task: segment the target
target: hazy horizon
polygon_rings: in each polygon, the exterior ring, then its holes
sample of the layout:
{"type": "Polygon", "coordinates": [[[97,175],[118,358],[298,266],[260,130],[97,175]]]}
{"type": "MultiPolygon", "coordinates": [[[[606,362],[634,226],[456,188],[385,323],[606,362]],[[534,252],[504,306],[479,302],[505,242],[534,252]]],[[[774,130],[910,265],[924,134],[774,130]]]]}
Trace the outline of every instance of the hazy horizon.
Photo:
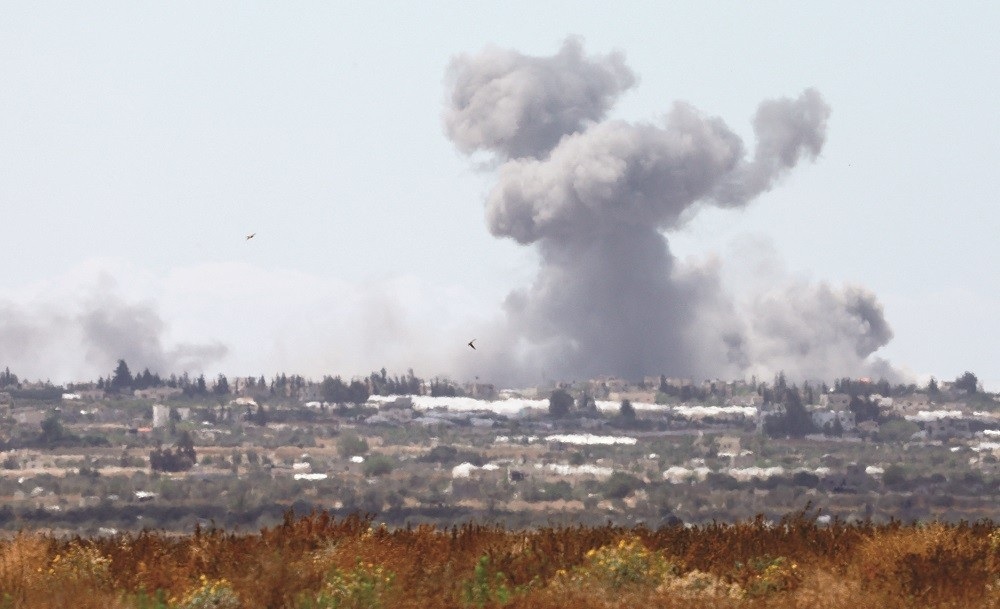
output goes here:
{"type": "Polygon", "coordinates": [[[25,5],[0,6],[0,67],[8,85],[0,93],[0,213],[7,254],[0,259],[0,363],[24,378],[81,381],[109,374],[120,357],[134,370],[238,376],[278,373],[364,375],[378,368],[516,386],[539,380],[659,374],[698,378],[767,378],[782,369],[791,379],[869,376],[923,382],[975,372],[988,390],[1000,390],[999,345],[985,339],[999,329],[1000,282],[982,264],[1000,249],[989,177],[1000,152],[1000,120],[995,113],[1000,77],[977,65],[1000,47],[990,30],[1000,9],[984,4],[945,14],[929,3],[837,6],[633,5],[626,20],[611,5],[532,4],[430,5],[118,5],[112,10],[85,3],[44,10],[25,5]]]}

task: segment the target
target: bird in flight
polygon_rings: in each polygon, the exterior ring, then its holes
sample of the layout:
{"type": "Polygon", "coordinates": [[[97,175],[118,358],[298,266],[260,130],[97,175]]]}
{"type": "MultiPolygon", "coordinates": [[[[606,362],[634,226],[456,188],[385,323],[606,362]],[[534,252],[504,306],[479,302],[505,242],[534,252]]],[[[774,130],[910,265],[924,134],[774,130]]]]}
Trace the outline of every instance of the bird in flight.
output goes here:
{"type": "Polygon", "coordinates": [[[472,339],[467,343],[469,347],[471,347],[474,351],[476,348],[474,344],[474,343],[476,339],[472,339]]]}
{"type": "Polygon", "coordinates": [[[246,240],[250,240],[250,239],[254,238],[254,237],[256,233],[255,232],[246,236],[246,240]]]}

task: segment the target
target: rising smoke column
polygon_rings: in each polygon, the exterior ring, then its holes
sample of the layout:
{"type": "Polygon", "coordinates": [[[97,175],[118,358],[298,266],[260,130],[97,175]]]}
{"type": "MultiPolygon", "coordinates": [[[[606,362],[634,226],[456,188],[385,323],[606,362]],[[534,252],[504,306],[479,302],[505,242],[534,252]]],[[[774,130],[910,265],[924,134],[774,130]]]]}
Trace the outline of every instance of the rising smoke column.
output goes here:
{"type": "MultiPolygon", "coordinates": [[[[531,57],[495,48],[455,58],[449,68],[450,96],[444,119],[447,134],[462,152],[490,151],[502,162],[485,205],[490,233],[536,247],[542,263],[534,284],[507,297],[505,334],[524,367],[542,368],[562,378],[610,374],[636,379],[648,374],[723,375],[747,370],[758,351],[747,341],[754,337],[721,290],[714,271],[678,267],[663,232],[676,228],[705,204],[733,208],[745,206],[803,160],[813,160],[822,150],[830,110],[816,90],[807,89],[797,97],[763,101],[752,120],[757,143],[750,158],[741,139],[719,118],[707,117],[688,104],[676,102],[659,124],[602,120],[616,98],[637,81],[620,54],[585,58],[580,42],[569,40],[553,57],[531,57]]],[[[879,322],[854,328],[858,346],[852,357],[862,359],[884,343],[879,322]]],[[[834,301],[847,317],[860,310],[856,300],[834,301]]],[[[501,376],[525,377],[509,367],[492,371],[501,376]]],[[[772,358],[786,337],[777,335],[767,356],[772,358]]]]}

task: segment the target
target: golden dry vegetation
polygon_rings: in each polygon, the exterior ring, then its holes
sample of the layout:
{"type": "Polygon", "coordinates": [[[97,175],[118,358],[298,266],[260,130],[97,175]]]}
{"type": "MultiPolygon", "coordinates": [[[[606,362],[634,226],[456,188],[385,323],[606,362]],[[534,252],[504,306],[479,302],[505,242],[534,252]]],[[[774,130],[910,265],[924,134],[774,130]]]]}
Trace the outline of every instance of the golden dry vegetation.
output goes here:
{"type": "Polygon", "coordinates": [[[771,525],[763,520],[687,528],[564,527],[514,531],[498,526],[470,524],[442,530],[428,525],[392,530],[360,516],[337,520],[322,512],[298,518],[289,513],[281,525],[253,534],[198,529],[184,537],[149,531],[99,538],[59,538],[25,531],[0,543],[0,605],[3,609],[96,608],[106,609],[287,608],[299,609],[356,608],[632,608],[771,607],[782,608],[1000,608],[1000,529],[990,522],[947,524],[848,524],[836,521],[821,527],[805,511],[771,525]]]}

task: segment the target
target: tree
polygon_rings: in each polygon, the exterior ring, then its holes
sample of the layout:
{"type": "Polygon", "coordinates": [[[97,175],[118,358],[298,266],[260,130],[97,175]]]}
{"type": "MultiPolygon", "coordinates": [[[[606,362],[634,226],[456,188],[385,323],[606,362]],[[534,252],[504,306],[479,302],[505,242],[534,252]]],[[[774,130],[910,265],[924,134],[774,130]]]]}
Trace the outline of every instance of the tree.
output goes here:
{"type": "Polygon", "coordinates": [[[369,450],[369,446],[366,440],[350,433],[345,433],[338,439],[337,446],[338,452],[342,458],[348,458],[354,456],[364,455],[369,450]]]}
{"type": "Polygon", "coordinates": [[[835,437],[842,437],[845,431],[842,423],[839,416],[833,420],[832,430],[831,434],[835,437]]]}
{"type": "Polygon", "coordinates": [[[365,462],[362,469],[365,476],[370,477],[386,475],[392,472],[394,468],[394,461],[389,456],[376,454],[369,457],[365,462]]]}
{"type": "Polygon", "coordinates": [[[764,430],[767,435],[774,437],[784,436],[801,437],[815,432],[816,428],[809,413],[802,404],[796,389],[785,389],[783,403],[786,411],[782,414],[768,417],[765,421],[764,430]]]}
{"type": "Polygon", "coordinates": [[[820,481],[819,476],[810,472],[804,471],[794,473],[791,479],[791,483],[796,486],[812,488],[816,488],[820,481]]]}
{"type": "Polygon", "coordinates": [[[815,403],[814,391],[809,382],[805,381],[803,385],[803,389],[802,393],[806,404],[811,404],[815,403]]]}
{"type": "Polygon", "coordinates": [[[893,464],[886,467],[882,475],[882,482],[887,487],[902,487],[907,482],[907,474],[906,469],[902,466],[897,464],[893,464]]]}
{"type": "Polygon", "coordinates": [[[234,474],[238,474],[240,465],[242,461],[242,455],[238,450],[234,450],[231,455],[230,464],[231,462],[231,470],[234,474]]]}
{"type": "Polygon", "coordinates": [[[444,396],[447,397],[454,397],[457,393],[456,387],[446,380],[435,378],[430,382],[430,395],[434,397],[444,396]]]}
{"type": "Polygon", "coordinates": [[[787,429],[787,434],[794,437],[801,437],[816,431],[815,425],[812,420],[811,416],[802,403],[798,391],[794,388],[784,390],[784,396],[785,414],[787,429]]]}
{"type": "Polygon", "coordinates": [[[368,389],[365,383],[358,380],[352,380],[348,388],[348,401],[357,406],[366,402],[370,396],[368,389]]]}
{"type": "Polygon", "coordinates": [[[150,466],[152,470],[157,471],[176,472],[185,471],[193,467],[194,463],[187,458],[183,456],[176,450],[162,449],[158,447],[151,451],[149,456],[150,466]]]}
{"type": "Polygon", "coordinates": [[[872,421],[877,421],[879,416],[879,410],[878,405],[865,398],[856,395],[852,397],[848,408],[855,414],[855,420],[859,422],[871,420],[872,421]]]}
{"type": "Polygon", "coordinates": [[[151,469],[155,471],[177,472],[191,469],[196,464],[196,454],[192,437],[186,429],[179,435],[177,443],[173,450],[158,447],[151,451],[149,457],[151,469]]]}
{"type": "Polygon", "coordinates": [[[337,377],[325,376],[320,384],[320,394],[324,401],[332,403],[342,403],[344,401],[345,388],[343,383],[339,376],[337,377]]]}
{"type": "Polygon", "coordinates": [[[184,429],[181,433],[178,438],[176,447],[178,454],[190,460],[192,464],[196,462],[196,452],[194,446],[193,439],[188,431],[184,429]]]}
{"type": "Polygon", "coordinates": [[[619,410],[619,414],[624,420],[629,421],[634,421],[636,417],[636,411],[634,407],[628,399],[626,399],[621,402],[619,410]]]}
{"type": "Polygon", "coordinates": [[[878,435],[879,440],[887,442],[904,442],[910,439],[914,434],[919,432],[920,429],[917,423],[903,419],[892,419],[881,424],[879,428],[878,435]]]}
{"type": "Polygon", "coordinates": [[[439,445],[432,448],[426,455],[422,456],[419,460],[423,462],[428,462],[446,464],[452,462],[456,459],[458,452],[456,448],[446,445],[439,445]]]}
{"type": "Polygon", "coordinates": [[[19,381],[17,375],[11,373],[8,366],[0,375],[0,388],[11,386],[19,386],[19,381]]]}
{"type": "Polygon", "coordinates": [[[230,392],[229,384],[226,376],[220,373],[217,378],[215,385],[213,389],[214,393],[219,396],[224,396],[229,394],[230,392]]]}
{"type": "Polygon", "coordinates": [[[582,414],[593,416],[597,415],[597,409],[596,400],[585,391],[576,402],[577,411],[582,414]]]}
{"type": "Polygon", "coordinates": [[[208,394],[207,383],[204,374],[200,374],[195,383],[195,394],[203,396],[208,394]]]}
{"type": "Polygon", "coordinates": [[[955,380],[953,387],[958,390],[965,390],[970,395],[976,394],[978,390],[978,380],[976,375],[971,372],[967,371],[955,380]]]}
{"type": "Polygon", "coordinates": [[[693,388],[690,384],[685,384],[680,388],[679,397],[682,402],[686,402],[690,401],[693,397],[693,388]]]}
{"type": "Polygon", "coordinates": [[[787,387],[787,383],[785,374],[782,369],[775,377],[774,384],[774,389],[780,392],[784,391],[787,387]]]}
{"type": "Polygon", "coordinates": [[[574,401],[571,395],[563,389],[556,389],[551,394],[549,400],[549,415],[556,418],[562,418],[567,416],[573,407],[574,401]]]}
{"type": "Polygon", "coordinates": [[[927,389],[927,393],[931,395],[937,395],[939,392],[939,387],[937,382],[935,378],[931,377],[928,383],[927,389]]]}
{"type": "Polygon", "coordinates": [[[117,392],[130,388],[133,384],[133,377],[126,363],[123,359],[119,359],[111,380],[110,387],[112,391],[117,392]]]}
{"type": "Polygon", "coordinates": [[[615,472],[602,484],[604,496],[609,499],[622,499],[637,490],[643,487],[644,483],[636,477],[623,472],[615,472]]]}
{"type": "Polygon", "coordinates": [[[268,419],[267,413],[262,404],[258,404],[256,411],[252,418],[253,423],[257,425],[262,427],[267,425],[268,419]]]}
{"type": "Polygon", "coordinates": [[[65,430],[60,421],[58,414],[53,413],[42,421],[40,425],[41,432],[38,439],[39,444],[46,447],[53,447],[70,437],[65,430]]]}
{"type": "Polygon", "coordinates": [[[158,376],[153,374],[147,367],[143,371],[143,372],[134,376],[132,387],[134,389],[147,389],[145,388],[160,386],[162,383],[158,376]]]}

